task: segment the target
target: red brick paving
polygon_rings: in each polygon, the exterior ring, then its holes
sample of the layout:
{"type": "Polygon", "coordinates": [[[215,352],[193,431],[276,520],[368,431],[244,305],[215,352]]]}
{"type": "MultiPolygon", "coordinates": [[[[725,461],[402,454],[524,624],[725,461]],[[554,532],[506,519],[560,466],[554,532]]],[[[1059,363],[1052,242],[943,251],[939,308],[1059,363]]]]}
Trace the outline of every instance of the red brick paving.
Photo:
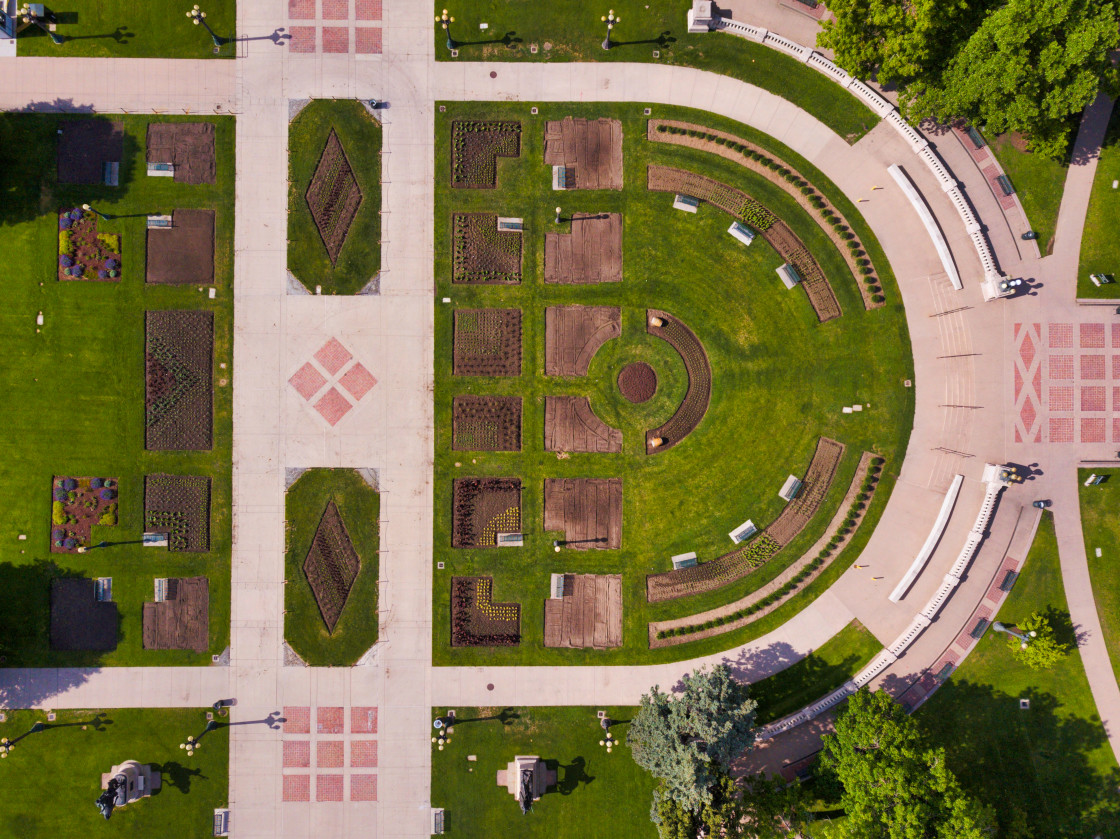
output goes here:
{"type": "Polygon", "coordinates": [[[286,720],[283,724],[283,732],[286,734],[306,734],[310,733],[310,708],[306,706],[285,706],[283,709],[283,716],[286,720]]]}
{"type": "Polygon", "coordinates": [[[310,776],[306,774],[299,775],[287,775],[283,776],[283,783],[282,800],[288,802],[306,802],[310,801],[310,776]]]}
{"type": "Polygon", "coordinates": [[[1024,368],[1029,370],[1034,359],[1036,351],[1035,343],[1028,332],[1024,337],[1020,347],[1020,356],[1022,360],[1024,368]]]}
{"type": "Polygon", "coordinates": [[[1105,371],[1105,355],[1081,355],[1080,359],[1081,363],[1081,379],[1086,380],[1102,380],[1106,378],[1105,371]]]}
{"type": "Polygon", "coordinates": [[[355,774],[350,776],[350,801],[377,801],[377,776],[370,774],[355,774]]]}
{"type": "Polygon", "coordinates": [[[1112,359],[1112,378],[1115,380],[1120,380],[1120,355],[1114,355],[1112,359]]]}
{"type": "Polygon", "coordinates": [[[288,381],[305,400],[309,400],[320,390],[327,380],[309,361],[303,365],[288,381]]]}
{"type": "Polygon", "coordinates": [[[343,789],[344,785],[344,776],[340,774],[318,774],[316,778],[316,802],[342,802],[344,797],[343,789]]]}
{"type": "Polygon", "coordinates": [[[353,706],[351,709],[351,734],[376,734],[378,726],[378,711],[376,707],[360,706],[353,706]]]}
{"type": "Polygon", "coordinates": [[[358,361],[339,379],[339,385],[353,396],[356,401],[360,401],[377,382],[376,378],[358,361]]]}
{"type": "Polygon", "coordinates": [[[341,768],[344,764],[344,743],[340,740],[333,740],[331,741],[318,741],[316,744],[316,766],[320,768],[341,768]]]}
{"type": "Polygon", "coordinates": [[[1072,417],[1064,418],[1055,418],[1053,417],[1049,419],[1049,441],[1052,443],[1069,443],[1074,441],[1074,420],[1072,417]]]}
{"type": "Polygon", "coordinates": [[[1081,442],[1086,443],[1102,443],[1106,441],[1105,434],[1105,422],[1104,418],[1082,418],[1081,423],[1081,442]]]}
{"type": "Polygon", "coordinates": [[[1112,389],[1112,409],[1115,413],[1120,414],[1120,386],[1114,386],[1112,389]]]}
{"type": "Polygon", "coordinates": [[[1107,410],[1106,403],[1106,388],[1101,386],[1080,387],[1080,410],[1084,412],[1102,412],[1107,410]]]}
{"type": "Polygon", "coordinates": [[[358,27],[355,31],[355,52],[358,54],[382,54],[382,32],[381,28],[364,27],[358,27]]]}
{"type": "Polygon", "coordinates": [[[1070,380],[1074,378],[1074,360],[1073,356],[1067,355],[1050,355],[1048,363],[1049,371],[1049,378],[1057,380],[1070,380]]]}
{"type": "Polygon", "coordinates": [[[350,763],[351,767],[372,768],[377,767],[378,763],[378,745],[376,740],[351,740],[351,752],[350,763]]]}
{"type": "Polygon", "coordinates": [[[288,48],[289,52],[298,53],[315,53],[316,31],[314,26],[293,26],[288,29],[291,37],[288,43],[288,48]]]}
{"type": "Polygon", "coordinates": [[[1113,323],[1111,327],[1112,337],[1112,347],[1120,350],[1120,323],[1113,323]]]}
{"type": "Polygon", "coordinates": [[[1051,412],[1058,411],[1072,411],[1074,402],[1074,390],[1073,386],[1057,386],[1051,385],[1048,389],[1048,407],[1051,412]]]}
{"type": "Polygon", "coordinates": [[[1071,348],[1073,345],[1073,324],[1060,324],[1052,323],[1048,325],[1049,337],[1049,348],[1071,348]]]}
{"type": "Polygon", "coordinates": [[[322,0],[322,18],[325,20],[345,20],[349,18],[349,5],[348,0],[322,0]]]}
{"type": "Polygon", "coordinates": [[[337,389],[331,387],[323,397],[315,404],[315,408],[332,427],[337,424],[353,407],[337,389]]]}
{"type": "Polygon", "coordinates": [[[315,17],[315,0],[288,0],[288,18],[294,20],[313,20],[315,17]]]}
{"type": "Polygon", "coordinates": [[[355,19],[363,21],[380,21],[382,18],[382,0],[355,0],[355,19]]]}
{"type": "Polygon", "coordinates": [[[1113,419],[1113,435],[1112,442],[1116,443],[1120,443],[1120,417],[1118,417],[1113,419]]]}
{"type": "Polygon", "coordinates": [[[319,707],[317,710],[317,727],[316,729],[318,734],[340,734],[344,733],[344,708],[340,707],[319,707]]]}
{"type": "Polygon", "coordinates": [[[283,767],[287,768],[296,767],[310,767],[310,741],[283,741],[283,767]]]}
{"type": "Polygon", "coordinates": [[[323,53],[345,53],[349,52],[349,31],[347,27],[328,27],[324,26],[322,29],[322,49],[323,53]]]}
{"type": "MultiPolygon", "coordinates": [[[[338,339],[331,337],[315,354],[315,358],[332,376],[338,373],[353,356],[338,339]]],[[[331,29],[338,28],[324,27],[324,33],[331,29]]]]}
{"type": "Polygon", "coordinates": [[[1084,323],[1080,325],[1080,344],[1081,348],[1105,348],[1105,324],[1097,323],[1084,323]]]}
{"type": "Polygon", "coordinates": [[[1020,415],[1024,428],[1028,431],[1032,427],[1037,416],[1037,412],[1032,401],[1028,398],[1025,402],[1021,410],[1020,415]]]}

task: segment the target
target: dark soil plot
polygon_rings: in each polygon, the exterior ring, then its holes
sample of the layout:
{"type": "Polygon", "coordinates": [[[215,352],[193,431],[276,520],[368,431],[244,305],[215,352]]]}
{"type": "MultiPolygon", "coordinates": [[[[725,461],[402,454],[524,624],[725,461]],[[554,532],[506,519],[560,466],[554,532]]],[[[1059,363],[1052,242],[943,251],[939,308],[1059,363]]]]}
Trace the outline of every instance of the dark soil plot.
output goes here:
{"type": "Polygon", "coordinates": [[[50,644],[52,649],[68,651],[111,651],[117,647],[119,617],[116,602],[96,600],[96,580],[85,578],[56,578],[51,581],[50,599],[51,603],[50,644]]]}
{"type": "Polygon", "coordinates": [[[551,376],[586,376],[592,359],[599,348],[607,341],[621,335],[621,316],[619,307],[558,306],[545,308],[545,374],[551,376]]]}
{"type": "Polygon", "coordinates": [[[325,508],[303,565],[303,570],[329,633],[333,633],[341,615],[361,566],[361,562],[335,503],[332,498],[325,508]]]}
{"type": "Polygon", "coordinates": [[[657,428],[647,432],[647,453],[665,450],[678,444],[699,425],[707,411],[711,395],[712,372],[706,351],[696,335],[686,326],[664,311],[649,309],[647,313],[647,331],[669,343],[682,357],[688,376],[688,388],[680,406],[668,422],[657,428]]]}
{"type": "Polygon", "coordinates": [[[452,520],[452,547],[460,548],[496,547],[498,533],[516,533],[521,531],[521,480],[516,478],[460,478],[453,481],[452,520]]]}
{"type": "Polygon", "coordinates": [[[563,479],[544,479],[544,531],[563,531],[566,548],[581,550],[596,549],[619,549],[621,545],[623,483],[621,478],[601,479],[567,478],[563,479]]]}
{"type": "Polygon", "coordinates": [[[588,398],[584,396],[547,396],[545,402],[544,447],[547,452],[584,452],[617,453],[622,451],[622,431],[609,426],[594,414],[588,398]]]}
{"type": "Polygon", "coordinates": [[[457,188],[495,188],[497,183],[497,157],[520,157],[521,124],[517,122],[453,121],[452,126],[451,160],[452,172],[452,187],[457,188]]]}
{"type": "Polygon", "coordinates": [[[520,603],[496,603],[492,602],[493,582],[492,577],[453,577],[451,583],[451,646],[517,646],[520,642],[520,603]]]}
{"type": "Polygon", "coordinates": [[[621,575],[564,574],[563,598],[546,600],[544,606],[544,646],[551,647],[607,649],[622,646],[622,608],[621,575]]]}
{"type": "Polygon", "coordinates": [[[789,544],[811,520],[822,504],[844,453],[845,446],[837,441],[821,436],[797,496],[785,506],[775,521],[765,531],[781,546],[789,544]]]}
{"type": "Polygon", "coordinates": [[[212,446],[212,403],[213,312],[199,310],[164,310],[146,312],[145,363],[146,378],[145,421],[145,446],[147,450],[210,450],[212,446]]]}
{"type": "Polygon", "coordinates": [[[162,474],[153,474],[145,477],[144,527],[147,532],[167,534],[169,551],[206,552],[210,550],[210,506],[211,482],[209,477],[177,476],[162,474]]]}
{"type": "Polygon", "coordinates": [[[106,164],[120,164],[122,160],[124,136],[123,124],[102,119],[82,119],[60,121],[57,139],[57,171],[59,183],[91,185],[106,183],[106,164]]]}
{"type": "Polygon", "coordinates": [[[171,163],[174,168],[173,181],[191,184],[213,184],[215,180],[215,136],[213,123],[195,123],[177,122],[171,123],[153,122],[148,126],[146,142],[148,163],[171,163]]]}
{"type": "Polygon", "coordinates": [[[521,282],[522,270],[522,233],[518,231],[499,231],[497,227],[497,215],[482,213],[456,214],[452,217],[452,282],[459,284],[517,284],[521,282]]]}
{"type": "Polygon", "coordinates": [[[544,272],[546,283],[583,284],[613,283],[622,281],[622,215],[617,213],[605,213],[597,214],[575,213],[571,220],[571,234],[545,233],[544,272]]]}
{"type": "Polygon", "coordinates": [[[656,394],[657,386],[657,378],[656,373],[650,365],[644,362],[633,362],[623,367],[618,376],[617,383],[621,395],[628,401],[635,404],[640,404],[646,402],[656,394]]]}
{"type": "Polygon", "coordinates": [[[460,451],[521,451],[522,397],[481,396],[461,395],[453,399],[453,449],[460,451]]]}
{"type": "Polygon", "coordinates": [[[121,240],[119,234],[98,233],[97,216],[92,212],[85,212],[80,207],[59,212],[58,277],[59,281],[86,280],[116,282],[120,280],[121,266],[121,240]]]}
{"type": "Polygon", "coordinates": [[[520,309],[461,309],[454,312],[453,374],[468,376],[521,376],[522,339],[522,314],[520,309]]]}
{"type": "Polygon", "coordinates": [[[116,479],[93,477],[55,477],[52,482],[52,510],[51,553],[76,553],[78,547],[90,547],[92,526],[116,526],[118,519],[118,485],[116,479]]]}
{"type": "Polygon", "coordinates": [[[544,162],[548,166],[561,165],[567,169],[567,189],[600,189],[621,190],[623,186],[622,127],[620,120],[603,118],[593,120],[567,117],[562,120],[546,122],[545,133],[544,162]]]}
{"type": "Polygon", "coordinates": [[[332,264],[336,263],[352,222],[361,204],[363,197],[353,171],[337,134],[332,130],[328,138],[305,196],[310,211],[332,264]]]}
{"type": "Polygon", "coordinates": [[[146,283],[178,285],[210,285],[214,283],[214,244],[215,214],[213,210],[188,210],[181,209],[173,211],[171,228],[148,228],[147,233],[147,248],[146,283]]]}
{"type": "Polygon", "coordinates": [[[200,653],[206,652],[209,646],[209,587],[207,578],[199,576],[190,578],[168,578],[166,585],[166,599],[161,602],[148,602],[143,604],[142,636],[144,649],[183,649],[200,653]]]}

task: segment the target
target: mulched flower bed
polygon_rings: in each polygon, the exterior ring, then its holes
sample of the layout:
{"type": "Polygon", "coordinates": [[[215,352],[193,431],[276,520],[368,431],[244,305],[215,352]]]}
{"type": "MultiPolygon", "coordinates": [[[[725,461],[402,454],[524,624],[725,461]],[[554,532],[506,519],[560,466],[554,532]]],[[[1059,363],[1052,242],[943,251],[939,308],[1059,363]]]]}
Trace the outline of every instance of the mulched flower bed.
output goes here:
{"type": "Polygon", "coordinates": [[[592,357],[606,341],[621,336],[621,311],[619,307],[568,305],[547,307],[545,311],[545,375],[578,377],[587,376],[592,357]]]}
{"type": "Polygon", "coordinates": [[[453,340],[453,374],[463,376],[521,376],[522,339],[522,313],[520,309],[459,309],[454,311],[453,340]]]}
{"type": "Polygon", "coordinates": [[[145,403],[145,446],[147,450],[210,450],[212,446],[212,388],[213,312],[201,310],[162,310],[145,312],[145,366],[146,380],[145,403]]]}
{"type": "Polygon", "coordinates": [[[181,649],[203,654],[209,647],[209,595],[208,578],[199,576],[188,578],[167,578],[165,600],[158,602],[144,602],[142,610],[142,640],[144,649],[181,649]]]}
{"type": "Polygon", "coordinates": [[[647,432],[646,439],[647,454],[663,451],[679,443],[698,426],[705,416],[710,401],[712,377],[710,364],[703,345],[689,328],[664,311],[649,309],[647,313],[647,332],[666,341],[679,353],[684,363],[688,379],[688,386],[685,396],[677,410],[665,424],[647,432]],[[654,440],[661,440],[658,445],[654,446],[654,440]],[[655,326],[654,320],[661,322],[655,326]]]}
{"type": "Polygon", "coordinates": [[[452,547],[459,548],[497,547],[497,533],[515,533],[521,531],[521,481],[517,478],[461,478],[453,481],[452,547]]]}
{"type": "Polygon", "coordinates": [[[199,184],[203,183],[214,184],[216,179],[215,124],[207,123],[176,122],[153,122],[149,124],[146,136],[146,159],[148,163],[171,163],[174,167],[173,180],[178,183],[199,184]]]}
{"type": "Polygon", "coordinates": [[[518,396],[484,396],[463,395],[453,398],[453,451],[521,451],[522,399],[518,396]]]}
{"type": "Polygon", "coordinates": [[[361,562],[346,529],[333,498],[325,508],[304,562],[303,569],[329,633],[333,633],[360,569],[361,562]]]}
{"type": "Polygon", "coordinates": [[[623,478],[547,478],[544,482],[544,531],[563,531],[564,547],[577,550],[604,549],[617,549],[621,547],[623,488],[623,478]]]}
{"type": "Polygon", "coordinates": [[[594,412],[587,396],[545,396],[544,447],[547,452],[582,452],[617,453],[622,451],[623,431],[607,425],[594,412]]]}
{"type": "Polygon", "coordinates": [[[452,124],[452,150],[451,159],[453,188],[491,189],[497,186],[497,160],[498,156],[515,158],[520,156],[521,123],[517,122],[456,120],[452,124]]]}
{"type": "Polygon", "coordinates": [[[52,510],[51,553],[76,553],[79,547],[90,548],[92,527],[96,525],[105,526],[116,526],[118,519],[118,489],[117,480],[112,478],[56,476],[52,482],[52,510]]]}
{"type": "Polygon", "coordinates": [[[633,362],[623,367],[618,376],[617,382],[620,393],[629,403],[640,404],[646,402],[655,395],[657,388],[657,378],[656,373],[650,365],[644,362],[633,362]]]}
{"type": "Polygon", "coordinates": [[[204,477],[153,474],[145,477],[144,524],[146,532],[167,534],[169,550],[176,552],[207,552],[210,548],[210,478],[204,477]]]}
{"type": "Polygon", "coordinates": [[[148,228],[147,234],[145,282],[155,284],[180,285],[210,285],[214,283],[214,245],[215,211],[203,209],[177,209],[172,212],[172,226],[168,228],[148,228]]]}
{"type": "Polygon", "coordinates": [[[63,119],[59,124],[56,155],[58,183],[65,184],[101,185],[105,183],[105,163],[121,163],[123,156],[124,134],[123,123],[99,117],[80,119],[63,119]]]}
{"type": "Polygon", "coordinates": [[[522,233],[518,231],[498,231],[497,226],[497,215],[483,213],[453,214],[452,223],[452,253],[453,257],[452,282],[458,284],[517,284],[521,282],[522,272],[522,233]]]}
{"type": "Polygon", "coordinates": [[[57,276],[60,281],[83,280],[119,282],[121,273],[121,240],[118,234],[98,233],[96,214],[77,208],[60,211],[58,218],[59,231],[57,276]]]}
{"type": "Polygon", "coordinates": [[[332,264],[336,263],[354,218],[363,200],[361,191],[340,141],[333,129],[328,137],[305,196],[309,209],[332,264]]]}
{"type": "Polygon", "coordinates": [[[475,647],[518,646],[520,641],[520,603],[492,603],[493,581],[492,577],[453,577],[451,583],[451,646],[475,647]]]}

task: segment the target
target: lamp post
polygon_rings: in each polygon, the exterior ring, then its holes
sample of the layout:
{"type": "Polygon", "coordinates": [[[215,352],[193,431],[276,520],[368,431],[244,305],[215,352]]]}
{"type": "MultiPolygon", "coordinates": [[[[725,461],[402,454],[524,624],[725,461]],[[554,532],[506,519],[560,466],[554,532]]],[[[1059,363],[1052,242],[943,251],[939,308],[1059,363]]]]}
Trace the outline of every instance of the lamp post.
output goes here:
{"type": "Polygon", "coordinates": [[[32,24],[36,26],[49,36],[54,45],[62,45],[65,39],[60,35],[52,31],[43,23],[38,14],[33,13],[28,3],[24,3],[17,13],[24,24],[32,24]]]}
{"type": "Polygon", "coordinates": [[[606,36],[601,46],[603,50],[608,50],[612,47],[611,36],[611,32],[615,25],[620,23],[620,17],[616,17],[613,10],[610,9],[607,16],[602,16],[601,21],[607,23],[607,29],[606,36]]]}
{"type": "Polygon", "coordinates": [[[561,207],[557,206],[555,209],[555,214],[554,223],[559,224],[561,221],[561,207]]]}
{"type": "Polygon", "coordinates": [[[216,49],[221,47],[221,41],[211,28],[206,19],[206,13],[200,10],[200,8],[196,3],[191,11],[187,12],[186,16],[191,19],[194,25],[201,25],[205,27],[212,39],[213,44],[216,49]]]}
{"type": "Polygon", "coordinates": [[[1009,627],[999,621],[995,621],[992,625],[993,630],[1011,635],[1020,639],[1020,649],[1026,649],[1031,639],[1037,636],[1037,632],[1032,630],[1027,634],[1013,627],[1009,627]]]}
{"type": "Polygon", "coordinates": [[[457,46],[450,33],[449,24],[455,21],[454,16],[449,16],[448,9],[443,9],[441,14],[435,18],[435,22],[441,26],[446,35],[446,48],[450,51],[455,50],[457,46]]]}
{"type": "Polygon", "coordinates": [[[92,212],[103,220],[107,221],[115,217],[108,214],[104,214],[89,204],[87,203],[82,205],[82,209],[88,212],[92,212]]]}

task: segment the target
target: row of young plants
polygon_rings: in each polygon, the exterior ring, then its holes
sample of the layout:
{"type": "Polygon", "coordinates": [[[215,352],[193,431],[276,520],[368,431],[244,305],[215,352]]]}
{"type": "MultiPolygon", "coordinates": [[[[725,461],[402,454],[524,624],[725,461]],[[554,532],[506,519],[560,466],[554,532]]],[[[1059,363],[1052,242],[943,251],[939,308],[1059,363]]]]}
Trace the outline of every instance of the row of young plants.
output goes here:
{"type": "Polygon", "coordinates": [[[833,537],[814,559],[782,586],[758,601],[729,614],[700,623],[660,630],[657,634],[658,639],[688,635],[730,624],[751,616],[774,605],[793,593],[829,561],[833,554],[839,554],[862,519],[878,482],[884,459],[876,456],[871,462],[867,476],[861,485],[860,490],[849,509],[846,517],[833,537]]]}

